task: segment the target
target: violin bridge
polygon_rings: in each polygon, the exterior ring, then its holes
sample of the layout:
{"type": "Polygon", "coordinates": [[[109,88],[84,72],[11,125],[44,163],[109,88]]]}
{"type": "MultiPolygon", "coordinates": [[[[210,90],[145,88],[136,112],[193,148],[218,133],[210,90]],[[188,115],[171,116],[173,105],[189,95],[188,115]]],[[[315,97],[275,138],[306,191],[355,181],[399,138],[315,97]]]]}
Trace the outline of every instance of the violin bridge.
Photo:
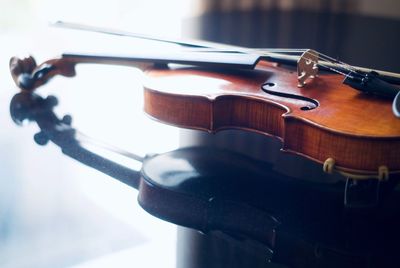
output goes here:
{"type": "Polygon", "coordinates": [[[303,87],[308,79],[311,79],[317,76],[318,70],[318,54],[316,51],[309,49],[304,52],[299,59],[297,63],[298,81],[298,87],[303,87]]]}

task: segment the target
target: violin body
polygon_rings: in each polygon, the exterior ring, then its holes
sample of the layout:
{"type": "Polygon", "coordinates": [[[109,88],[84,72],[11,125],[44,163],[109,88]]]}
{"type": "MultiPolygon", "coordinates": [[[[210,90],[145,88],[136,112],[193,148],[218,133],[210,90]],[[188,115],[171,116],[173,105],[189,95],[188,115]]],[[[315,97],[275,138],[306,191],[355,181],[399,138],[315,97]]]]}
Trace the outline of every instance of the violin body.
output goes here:
{"type": "Polygon", "coordinates": [[[183,68],[173,69],[155,68],[147,70],[144,85],[144,111],[154,119],[175,126],[214,132],[229,128],[244,129],[275,137],[282,141],[282,150],[304,156],[320,163],[325,163],[327,159],[333,159],[335,168],[346,173],[359,174],[376,174],[381,167],[395,173],[400,172],[400,121],[391,112],[391,100],[361,93],[342,83],[343,77],[330,73],[321,73],[304,87],[298,87],[295,71],[285,66],[280,66],[274,63],[260,62],[255,70],[229,71],[207,70],[200,68],[183,68]],[[267,93],[263,89],[262,84],[270,87],[275,92],[289,94],[304,97],[299,99],[267,93]],[[316,103],[315,107],[308,107],[316,103]]]}

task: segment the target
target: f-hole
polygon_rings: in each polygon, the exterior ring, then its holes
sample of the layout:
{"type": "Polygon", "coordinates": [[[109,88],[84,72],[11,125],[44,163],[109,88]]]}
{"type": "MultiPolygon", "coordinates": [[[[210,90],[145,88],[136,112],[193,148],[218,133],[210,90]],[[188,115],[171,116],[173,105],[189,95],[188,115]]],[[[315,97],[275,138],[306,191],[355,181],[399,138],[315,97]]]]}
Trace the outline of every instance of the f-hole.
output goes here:
{"type": "Polygon", "coordinates": [[[307,102],[310,104],[300,107],[300,110],[305,111],[313,110],[319,106],[319,102],[317,100],[303,96],[284,92],[279,92],[272,89],[277,85],[275,83],[269,82],[265,82],[261,87],[262,91],[266,92],[265,93],[277,96],[286,98],[295,99],[307,102]]]}

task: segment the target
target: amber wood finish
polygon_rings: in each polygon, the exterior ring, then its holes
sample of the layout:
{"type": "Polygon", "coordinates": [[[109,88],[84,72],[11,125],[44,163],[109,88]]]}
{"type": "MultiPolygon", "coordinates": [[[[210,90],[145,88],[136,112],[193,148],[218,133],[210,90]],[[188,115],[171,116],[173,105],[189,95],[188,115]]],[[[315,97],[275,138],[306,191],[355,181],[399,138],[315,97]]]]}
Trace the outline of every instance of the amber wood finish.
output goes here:
{"type": "Polygon", "coordinates": [[[168,124],[186,128],[198,129],[213,132],[229,128],[236,128],[254,131],[281,139],[283,151],[302,155],[317,162],[322,163],[329,158],[335,159],[338,170],[359,174],[376,174],[380,166],[386,166],[392,174],[400,172],[400,120],[395,118],[391,110],[392,101],[363,94],[343,84],[341,76],[333,74],[321,74],[303,88],[298,88],[296,74],[286,68],[261,62],[254,71],[218,72],[192,68],[169,70],[170,69],[150,70],[146,73],[144,100],[144,111],[155,119],[168,124]],[[265,82],[274,83],[273,91],[287,92],[312,98],[319,102],[319,107],[306,111],[299,109],[305,105],[304,101],[270,95],[261,90],[261,85],[265,82]]]}

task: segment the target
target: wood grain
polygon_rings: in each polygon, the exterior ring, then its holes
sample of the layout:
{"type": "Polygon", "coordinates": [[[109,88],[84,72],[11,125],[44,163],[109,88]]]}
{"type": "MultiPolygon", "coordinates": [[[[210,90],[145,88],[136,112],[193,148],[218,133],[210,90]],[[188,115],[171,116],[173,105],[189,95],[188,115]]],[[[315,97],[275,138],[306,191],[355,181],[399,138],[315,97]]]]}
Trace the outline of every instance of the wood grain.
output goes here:
{"type": "Polygon", "coordinates": [[[144,84],[145,112],[155,119],[175,126],[202,130],[213,132],[229,128],[238,128],[257,132],[280,139],[283,150],[304,156],[322,164],[329,157],[334,158],[338,169],[358,173],[374,173],[383,165],[387,166],[391,172],[400,172],[400,120],[394,117],[391,110],[391,100],[366,95],[342,84],[343,77],[333,74],[321,74],[301,89],[297,87],[296,74],[287,68],[261,62],[255,71],[239,71],[231,72],[202,70],[198,68],[165,69],[147,71],[144,84]],[[300,95],[317,100],[320,105],[315,109],[306,111],[299,109],[305,105],[304,101],[271,95],[261,90],[261,85],[265,82],[275,83],[273,90],[300,95]]]}

